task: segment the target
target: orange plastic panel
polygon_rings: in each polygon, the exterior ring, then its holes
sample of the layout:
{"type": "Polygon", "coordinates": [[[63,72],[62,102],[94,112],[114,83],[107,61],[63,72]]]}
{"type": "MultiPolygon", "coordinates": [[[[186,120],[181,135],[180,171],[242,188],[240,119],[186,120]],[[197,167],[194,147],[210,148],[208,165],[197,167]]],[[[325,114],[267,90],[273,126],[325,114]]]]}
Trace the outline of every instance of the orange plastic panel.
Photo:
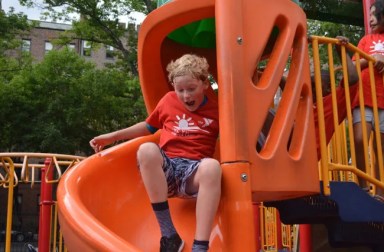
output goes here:
{"type": "Polygon", "coordinates": [[[222,162],[249,162],[251,167],[251,183],[254,200],[259,201],[275,200],[302,196],[319,192],[319,185],[310,84],[310,75],[306,31],[306,16],[299,6],[289,0],[260,1],[245,0],[241,1],[216,1],[216,29],[219,94],[221,154],[222,162]],[[291,67],[285,88],[273,123],[265,145],[261,152],[257,153],[255,146],[260,132],[290,55],[291,55],[291,67]],[[253,72],[261,58],[274,27],[278,27],[279,33],[262,77],[258,83],[252,83],[253,72]]]}

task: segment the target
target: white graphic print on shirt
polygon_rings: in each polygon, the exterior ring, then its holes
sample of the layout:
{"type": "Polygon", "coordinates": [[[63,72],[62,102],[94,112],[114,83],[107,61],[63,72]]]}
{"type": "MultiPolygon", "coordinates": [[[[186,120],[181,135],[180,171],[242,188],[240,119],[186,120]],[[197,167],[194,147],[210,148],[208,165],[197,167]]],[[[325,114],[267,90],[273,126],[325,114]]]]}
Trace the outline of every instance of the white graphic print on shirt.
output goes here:
{"type": "Polygon", "coordinates": [[[373,45],[369,47],[371,48],[370,53],[371,54],[378,53],[384,55],[384,42],[383,42],[380,40],[377,41],[379,42],[372,41],[373,45]]]}
{"type": "Polygon", "coordinates": [[[195,124],[191,117],[186,118],[185,114],[181,115],[183,116],[176,115],[176,119],[177,119],[175,122],[176,126],[173,126],[173,134],[175,135],[182,136],[186,136],[191,135],[195,132],[200,131],[204,132],[209,133],[209,131],[202,129],[210,125],[213,121],[212,119],[207,118],[203,118],[204,122],[200,121],[197,123],[201,125],[201,127],[195,124]]]}

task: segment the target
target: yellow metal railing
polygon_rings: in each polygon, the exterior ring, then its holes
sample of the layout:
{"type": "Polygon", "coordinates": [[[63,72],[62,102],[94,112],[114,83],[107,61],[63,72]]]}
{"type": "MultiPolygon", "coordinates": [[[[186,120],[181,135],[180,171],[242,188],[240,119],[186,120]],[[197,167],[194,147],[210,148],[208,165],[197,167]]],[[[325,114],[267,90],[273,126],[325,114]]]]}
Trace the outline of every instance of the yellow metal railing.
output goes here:
{"type": "Polygon", "coordinates": [[[1,185],[6,188],[8,188],[7,212],[7,222],[6,226],[5,245],[5,250],[6,252],[10,251],[11,242],[11,238],[10,231],[12,227],[13,205],[14,182],[15,176],[14,164],[10,158],[1,158],[1,163],[4,168],[5,172],[5,176],[1,176],[0,185],[1,185]]]}
{"type": "MultiPolygon", "coordinates": [[[[40,184],[42,181],[49,184],[56,184],[60,179],[64,171],[70,168],[75,164],[84,159],[84,157],[78,156],[57,154],[45,153],[0,153],[0,187],[8,189],[7,209],[5,239],[5,252],[11,252],[11,237],[13,213],[13,208],[14,188],[21,182],[24,184],[30,184],[32,188],[35,184],[40,184]],[[44,161],[49,158],[53,165],[46,166],[49,169],[45,172],[45,176],[42,178],[37,175],[41,174],[37,171],[45,166],[44,161]],[[48,174],[53,172],[54,176],[53,179],[49,179],[48,174]],[[17,172],[18,168],[22,171],[17,172]],[[50,171],[52,166],[54,170],[50,171]],[[20,177],[16,176],[20,173],[20,177]]],[[[51,236],[50,247],[51,251],[66,251],[64,245],[63,238],[59,230],[57,214],[58,211],[56,203],[53,201],[51,208],[51,222],[51,236]]]]}
{"type": "Polygon", "coordinates": [[[384,175],[380,131],[379,127],[375,127],[371,138],[367,133],[364,109],[364,100],[362,88],[361,69],[359,58],[367,60],[370,79],[373,107],[374,121],[379,123],[374,70],[374,58],[359,49],[351,44],[341,45],[341,54],[342,72],[345,92],[347,115],[343,123],[339,127],[338,109],[336,91],[337,83],[335,79],[335,70],[333,53],[332,49],[335,44],[340,42],[336,39],[316,36],[312,36],[312,40],[313,58],[316,88],[316,95],[318,114],[318,126],[319,130],[321,159],[319,163],[320,172],[320,176],[323,181],[325,195],[329,195],[329,181],[333,180],[350,181],[356,181],[356,177],[362,178],[376,187],[384,188],[384,175]],[[346,50],[347,49],[354,54],[359,81],[357,85],[359,85],[359,106],[361,110],[361,114],[363,131],[362,131],[364,147],[364,153],[356,153],[356,147],[354,141],[354,137],[351,102],[349,82],[347,73],[346,50]],[[328,52],[328,64],[330,76],[333,113],[333,120],[335,131],[332,140],[329,144],[326,141],[326,127],[324,119],[324,106],[322,97],[321,74],[321,70],[319,50],[319,45],[327,46],[328,52]],[[356,155],[364,155],[366,171],[364,172],[357,167],[356,155]],[[379,174],[375,174],[374,165],[378,165],[379,174]],[[376,143],[377,154],[375,153],[373,143],[376,143]],[[372,141],[373,136],[376,141],[372,141]]]}
{"type": "Polygon", "coordinates": [[[277,251],[278,247],[277,240],[277,229],[276,222],[277,224],[276,215],[276,210],[277,209],[273,208],[262,207],[261,216],[261,225],[260,225],[262,230],[261,235],[261,240],[262,250],[265,251],[277,251]]]}
{"type": "Polygon", "coordinates": [[[294,225],[286,225],[280,222],[278,214],[276,208],[270,207],[266,207],[261,204],[260,207],[260,233],[261,251],[268,252],[276,252],[281,250],[292,251],[295,246],[295,237],[298,230],[294,225]]]}

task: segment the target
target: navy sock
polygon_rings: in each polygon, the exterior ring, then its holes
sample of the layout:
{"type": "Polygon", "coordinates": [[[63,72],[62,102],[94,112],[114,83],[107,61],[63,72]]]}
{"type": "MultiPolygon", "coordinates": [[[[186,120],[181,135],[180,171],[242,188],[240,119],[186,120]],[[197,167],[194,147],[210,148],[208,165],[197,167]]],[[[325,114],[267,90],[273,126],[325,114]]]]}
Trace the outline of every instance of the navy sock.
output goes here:
{"type": "Polygon", "coordinates": [[[204,241],[194,240],[192,248],[192,252],[203,252],[208,251],[209,247],[209,241],[204,241]]]}
{"type": "Polygon", "coordinates": [[[176,230],[173,224],[170,214],[169,208],[168,201],[164,201],[166,202],[152,203],[152,207],[155,213],[158,222],[160,227],[161,233],[162,236],[169,237],[176,233],[176,230]]]}

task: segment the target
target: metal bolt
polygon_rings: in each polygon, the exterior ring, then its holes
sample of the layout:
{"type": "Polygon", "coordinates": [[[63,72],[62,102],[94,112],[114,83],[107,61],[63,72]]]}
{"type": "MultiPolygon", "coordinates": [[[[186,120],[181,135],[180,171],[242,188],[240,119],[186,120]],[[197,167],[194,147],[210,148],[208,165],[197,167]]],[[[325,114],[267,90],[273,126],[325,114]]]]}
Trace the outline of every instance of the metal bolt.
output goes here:
{"type": "Polygon", "coordinates": [[[242,173],[241,175],[241,179],[243,182],[247,182],[248,178],[248,177],[246,173],[242,173]]]}
{"type": "Polygon", "coordinates": [[[237,39],[237,43],[240,45],[241,45],[243,41],[242,37],[239,36],[237,39]]]}

